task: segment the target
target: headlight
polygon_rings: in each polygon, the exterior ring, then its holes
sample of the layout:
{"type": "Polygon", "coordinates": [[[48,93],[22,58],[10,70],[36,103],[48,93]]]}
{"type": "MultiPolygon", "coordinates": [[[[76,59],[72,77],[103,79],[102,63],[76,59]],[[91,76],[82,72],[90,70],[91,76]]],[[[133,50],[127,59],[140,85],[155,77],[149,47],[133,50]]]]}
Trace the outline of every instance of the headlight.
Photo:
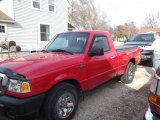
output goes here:
{"type": "Polygon", "coordinates": [[[153,94],[154,93],[156,92],[157,84],[158,84],[157,81],[156,76],[155,76],[152,81],[150,88],[150,90],[153,94]]]}
{"type": "Polygon", "coordinates": [[[31,86],[29,82],[30,81],[23,81],[11,79],[9,79],[8,87],[8,91],[14,92],[17,93],[26,93],[31,92],[31,86]]]}

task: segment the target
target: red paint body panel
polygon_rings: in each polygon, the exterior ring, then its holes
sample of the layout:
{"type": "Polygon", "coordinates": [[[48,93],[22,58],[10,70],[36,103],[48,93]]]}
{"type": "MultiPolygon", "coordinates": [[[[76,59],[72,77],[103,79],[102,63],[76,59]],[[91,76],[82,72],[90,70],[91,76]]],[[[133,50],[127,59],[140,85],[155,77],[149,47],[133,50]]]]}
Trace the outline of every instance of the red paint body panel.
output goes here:
{"type": "Polygon", "coordinates": [[[46,92],[60,82],[70,79],[76,80],[84,91],[93,89],[95,87],[116,76],[121,75],[125,72],[128,63],[131,59],[135,59],[136,64],[140,63],[140,54],[141,50],[139,48],[135,48],[128,50],[120,51],[116,51],[114,47],[113,42],[111,38],[109,33],[105,31],[76,31],[79,32],[89,32],[90,34],[84,53],[71,55],[67,53],[61,53],[57,52],[51,53],[43,53],[41,52],[37,53],[33,53],[30,55],[25,56],[5,61],[0,63],[0,66],[2,66],[10,69],[17,73],[24,75],[30,82],[32,87],[32,91],[31,93],[23,94],[18,94],[12,93],[8,91],[5,93],[7,94],[14,97],[23,98],[32,96],[40,94],[46,92]],[[108,37],[108,42],[110,49],[110,51],[105,53],[103,56],[98,56],[90,57],[88,54],[93,38],[95,34],[103,34],[108,37]],[[83,69],[79,69],[79,66],[83,66],[83,69]],[[115,57],[112,60],[111,57],[115,57]]]}

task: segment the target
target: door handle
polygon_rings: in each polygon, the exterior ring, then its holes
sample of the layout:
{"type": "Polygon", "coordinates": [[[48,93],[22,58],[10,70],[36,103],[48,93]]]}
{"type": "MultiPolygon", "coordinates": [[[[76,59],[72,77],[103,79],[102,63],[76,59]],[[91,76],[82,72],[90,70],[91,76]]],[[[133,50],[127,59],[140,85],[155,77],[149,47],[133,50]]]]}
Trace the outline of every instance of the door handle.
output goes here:
{"type": "Polygon", "coordinates": [[[115,57],[113,56],[111,57],[109,58],[113,60],[114,60],[115,57]]]}

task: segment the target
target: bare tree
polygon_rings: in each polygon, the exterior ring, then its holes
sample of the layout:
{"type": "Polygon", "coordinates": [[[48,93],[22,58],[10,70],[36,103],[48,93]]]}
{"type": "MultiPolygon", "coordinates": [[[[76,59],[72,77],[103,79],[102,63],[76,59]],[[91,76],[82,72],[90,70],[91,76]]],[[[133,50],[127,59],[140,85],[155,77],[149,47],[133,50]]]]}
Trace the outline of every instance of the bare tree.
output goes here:
{"type": "Polygon", "coordinates": [[[124,32],[126,39],[128,39],[133,36],[133,35],[137,33],[137,29],[133,21],[130,21],[126,23],[125,22],[124,27],[125,31],[124,32]]]}
{"type": "Polygon", "coordinates": [[[117,38],[118,41],[120,38],[124,38],[125,36],[125,29],[124,25],[120,25],[116,26],[116,28],[114,30],[114,37],[117,38]]]}
{"type": "Polygon", "coordinates": [[[80,29],[88,29],[92,30],[97,29],[105,30],[109,30],[110,28],[107,21],[107,17],[105,13],[101,13],[101,12],[97,10],[96,6],[94,5],[94,1],[92,0],[73,0],[72,7],[72,11],[69,15],[69,19],[71,23],[75,26],[80,29]]]}
{"type": "Polygon", "coordinates": [[[114,30],[114,34],[115,38],[119,39],[123,38],[121,39],[126,38],[127,39],[131,37],[135,34],[137,33],[137,29],[134,23],[135,22],[130,21],[124,24],[125,25],[120,25],[116,26],[116,28],[114,30]]]}
{"type": "Polygon", "coordinates": [[[155,28],[160,26],[160,13],[156,13],[154,14],[150,14],[146,17],[143,27],[146,27],[155,28]]]}

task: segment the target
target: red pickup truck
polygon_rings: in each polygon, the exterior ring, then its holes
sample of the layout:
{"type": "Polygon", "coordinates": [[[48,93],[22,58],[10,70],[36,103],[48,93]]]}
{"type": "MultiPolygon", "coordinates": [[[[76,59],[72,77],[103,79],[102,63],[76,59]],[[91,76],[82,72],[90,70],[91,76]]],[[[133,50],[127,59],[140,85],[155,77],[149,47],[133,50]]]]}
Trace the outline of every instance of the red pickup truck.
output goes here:
{"type": "Polygon", "coordinates": [[[79,97],[83,91],[87,91],[92,89],[101,84],[113,78],[113,77],[120,76],[122,82],[127,84],[132,82],[135,74],[136,66],[140,61],[141,48],[130,46],[123,46],[116,48],[114,47],[113,42],[109,33],[105,31],[96,31],[88,30],[86,31],[80,31],[61,33],[55,36],[47,46],[40,52],[36,52],[29,55],[24,56],[13,59],[7,60],[0,63],[0,112],[4,115],[11,119],[21,120],[34,119],[40,115],[46,120],[70,120],[74,115],[78,106],[79,97]]]}

